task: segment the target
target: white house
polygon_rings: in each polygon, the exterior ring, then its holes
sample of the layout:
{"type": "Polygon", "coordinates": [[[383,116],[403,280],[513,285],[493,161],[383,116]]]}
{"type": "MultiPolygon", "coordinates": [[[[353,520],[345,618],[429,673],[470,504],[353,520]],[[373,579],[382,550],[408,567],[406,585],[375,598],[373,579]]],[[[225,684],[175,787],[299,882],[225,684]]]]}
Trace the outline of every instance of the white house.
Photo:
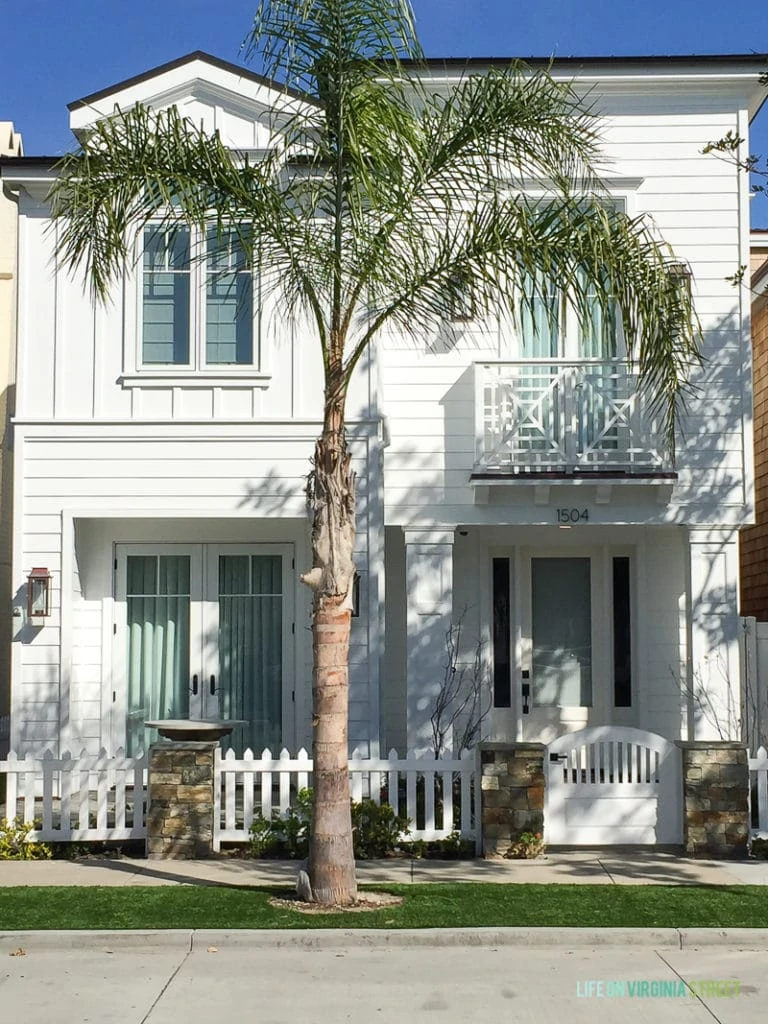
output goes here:
{"type": "MultiPolygon", "coordinates": [[[[650,217],[689,277],[703,331],[705,360],[696,377],[674,466],[644,408],[617,338],[604,324],[580,329],[563,297],[552,293],[560,315],[547,330],[465,318],[419,344],[386,333],[355,381],[348,408],[359,479],[358,557],[360,597],[351,653],[350,743],[369,750],[429,748],[435,696],[445,673],[447,631],[461,620],[464,663],[478,650],[494,704],[482,725],[486,739],[548,741],[587,726],[632,726],[677,739],[739,739],[741,706],[738,622],[738,530],[753,514],[749,299],[725,279],[749,261],[748,182],[732,163],[701,151],[730,130],[744,138],[763,97],[759,55],[706,57],[561,59],[551,71],[578,84],[600,108],[609,191],[632,214],[650,217]]],[[[206,266],[184,261],[185,235],[171,252],[149,227],[137,244],[137,260],[106,307],[93,305],[84,286],[56,264],[46,194],[56,172],[52,158],[4,159],[2,179],[19,201],[18,384],[15,421],[14,611],[11,747],[18,750],[142,747],[146,717],[230,717],[247,720],[234,736],[238,746],[307,746],[311,738],[310,596],[297,577],[310,563],[304,485],[321,412],[319,350],[311,340],[283,329],[231,245],[226,276],[240,296],[255,296],[251,311],[227,314],[228,296],[205,284],[206,266]],[[50,615],[29,615],[26,594],[47,582],[27,583],[33,569],[50,575],[50,615]]],[[[239,67],[198,52],[71,104],[71,127],[77,135],[118,106],[173,104],[235,148],[256,152],[269,146],[268,111],[280,98],[270,83],[239,67]]],[[[488,67],[488,61],[430,61],[435,84],[488,67]]]]}

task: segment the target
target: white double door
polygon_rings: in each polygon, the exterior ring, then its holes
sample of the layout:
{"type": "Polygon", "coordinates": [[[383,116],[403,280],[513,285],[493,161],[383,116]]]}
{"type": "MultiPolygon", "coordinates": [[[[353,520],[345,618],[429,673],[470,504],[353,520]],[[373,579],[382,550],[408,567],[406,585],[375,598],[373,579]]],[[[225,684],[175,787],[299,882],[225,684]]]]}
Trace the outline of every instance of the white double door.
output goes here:
{"type": "Polygon", "coordinates": [[[116,552],[117,634],[113,724],[116,746],[125,746],[130,755],[155,740],[156,732],[145,728],[144,721],[174,718],[241,720],[230,738],[236,750],[274,748],[292,741],[293,546],[282,544],[245,545],[167,544],[163,545],[118,545],[116,552]]]}

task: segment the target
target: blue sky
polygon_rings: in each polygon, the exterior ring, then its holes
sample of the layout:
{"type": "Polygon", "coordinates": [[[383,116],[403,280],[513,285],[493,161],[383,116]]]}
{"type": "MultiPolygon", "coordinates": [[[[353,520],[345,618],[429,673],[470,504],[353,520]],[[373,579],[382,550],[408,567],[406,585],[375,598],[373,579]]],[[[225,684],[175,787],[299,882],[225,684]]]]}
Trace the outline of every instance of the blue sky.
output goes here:
{"type": "MultiPolygon", "coordinates": [[[[0,120],[13,120],[22,133],[27,154],[58,155],[72,146],[66,103],[198,48],[237,63],[240,42],[247,32],[257,0],[77,0],[39,0],[3,18],[0,120]]],[[[540,56],[723,53],[768,52],[768,13],[760,2],[738,10],[717,0],[540,0],[522,4],[511,0],[414,0],[418,28],[427,56],[540,56]]],[[[752,129],[751,152],[768,154],[768,102],[752,129]]],[[[768,198],[753,202],[753,226],[768,226],[768,198]]]]}

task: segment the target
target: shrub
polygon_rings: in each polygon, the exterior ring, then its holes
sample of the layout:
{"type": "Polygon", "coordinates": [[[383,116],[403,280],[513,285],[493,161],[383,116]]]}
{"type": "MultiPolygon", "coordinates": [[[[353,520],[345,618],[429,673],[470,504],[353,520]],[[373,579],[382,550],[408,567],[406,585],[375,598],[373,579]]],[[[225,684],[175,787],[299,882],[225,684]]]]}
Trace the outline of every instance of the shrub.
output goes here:
{"type": "MultiPolygon", "coordinates": [[[[298,793],[295,807],[290,807],[285,818],[276,814],[269,820],[260,814],[256,815],[250,829],[250,852],[257,857],[283,857],[301,859],[307,857],[312,803],[312,790],[304,789],[298,793]]],[[[355,858],[368,859],[387,856],[395,850],[401,835],[408,832],[409,820],[402,814],[397,815],[389,804],[378,805],[369,798],[359,803],[352,803],[353,842],[355,858]]]]}
{"type": "Polygon", "coordinates": [[[297,793],[296,806],[289,808],[286,817],[281,817],[275,812],[271,820],[260,814],[255,816],[250,829],[251,838],[250,847],[252,854],[257,857],[285,857],[293,859],[302,859],[307,856],[312,802],[312,790],[303,788],[297,793]]]}
{"type": "Polygon", "coordinates": [[[512,844],[505,855],[506,858],[515,859],[533,859],[543,854],[545,847],[541,833],[536,833],[529,831],[524,831],[518,835],[517,839],[512,844]]]}
{"type": "Polygon", "coordinates": [[[402,814],[396,814],[391,805],[384,803],[378,806],[373,800],[365,799],[361,802],[352,804],[352,818],[354,853],[356,859],[368,859],[381,858],[393,853],[398,845],[401,835],[408,833],[409,818],[402,814]]]}
{"type": "Polygon", "coordinates": [[[46,843],[30,841],[26,838],[32,830],[36,827],[34,823],[24,823],[15,819],[0,819],[0,860],[43,860],[52,858],[52,848],[46,843]]]}
{"type": "Polygon", "coordinates": [[[454,830],[443,840],[428,840],[419,839],[400,844],[401,848],[412,858],[417,859],[427,858],[444,859],[471,859],[475,857],[476,850],[474,839],[463,839],[459,830],[454,830]]]}

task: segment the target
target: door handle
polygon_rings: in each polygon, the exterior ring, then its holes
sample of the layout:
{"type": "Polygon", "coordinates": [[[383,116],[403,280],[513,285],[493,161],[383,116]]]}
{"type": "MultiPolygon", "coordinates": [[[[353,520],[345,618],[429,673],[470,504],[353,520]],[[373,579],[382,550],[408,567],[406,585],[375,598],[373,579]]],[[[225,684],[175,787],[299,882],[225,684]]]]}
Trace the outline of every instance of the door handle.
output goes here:
{"type": "Polygon", "coordinates": [[[216,678],[213,673],[210,677],[210,694],[215,696],[216,690],[216,678]]]}
{"type": "Polygon", "coordinates": [[[192,677],[192,686],[191,690],[192,694],[196,696],[198,693],[198,675],[194,674],[192,677]]]}

